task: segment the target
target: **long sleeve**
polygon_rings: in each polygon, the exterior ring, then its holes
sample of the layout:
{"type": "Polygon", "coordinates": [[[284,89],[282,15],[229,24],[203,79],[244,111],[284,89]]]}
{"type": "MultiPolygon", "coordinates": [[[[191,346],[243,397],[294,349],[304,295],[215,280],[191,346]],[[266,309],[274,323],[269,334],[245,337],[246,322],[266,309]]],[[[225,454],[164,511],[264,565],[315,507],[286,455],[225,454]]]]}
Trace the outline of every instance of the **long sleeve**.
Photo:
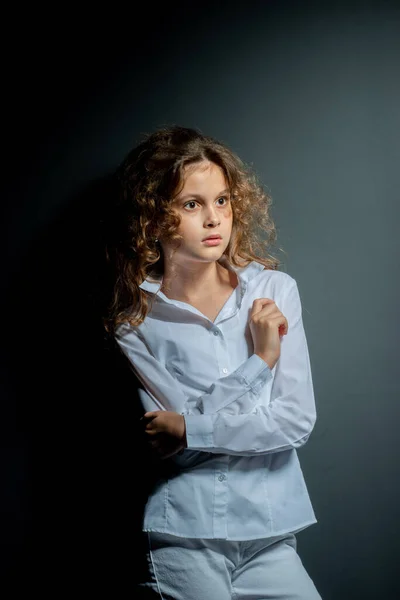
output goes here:
{"type": "Polygon", "coordinates": [[[272,378],[272,373],[269,367],[258,355],[254,354],[245,361],[237,369],[227,376],[219,379],[212,384],[206,393],[199,396],[185,396],[180,384],[154,356],[137,328],[124,326],[115,338],[119,346],[130,362],[132,369],[143,386],[139,393],[144,411],[167,410],[178,412],[187,416],[200,416],[203,412],[203,407],[207,406],[209,411],[216,412],[224,409],[227,414],[235,414],[239,412],[251,410],[256,404],[264,385],[272,378]]]}
{"type": "Polygon", "coordinates": [[[316,416],[314,394],[308,349],[302,320],[301,305],[297,284],[294,279],[285,297],[281,310],[288,320],[289,328],[287,335],[282,338],[280,358],[276,366],[275,377],[272,386],[270,401],[268,405],[257,403],[248,414],[225,414],[221,412],[212,414],[190,415],[185,416],[188,449],[228,454],[245,455],[266,454],[300,447],[306,442],[315,424],[316,416]]]}

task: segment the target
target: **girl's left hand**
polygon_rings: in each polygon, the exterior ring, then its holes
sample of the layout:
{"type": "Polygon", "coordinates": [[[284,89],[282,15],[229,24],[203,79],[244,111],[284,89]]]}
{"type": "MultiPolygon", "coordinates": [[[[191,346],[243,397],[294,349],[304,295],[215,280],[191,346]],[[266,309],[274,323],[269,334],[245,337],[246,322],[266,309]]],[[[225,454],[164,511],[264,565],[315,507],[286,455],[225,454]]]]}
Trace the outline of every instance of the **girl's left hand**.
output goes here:
{"type": "Polygon", "coordinates": [[[142,419],[144,424],[145,434],[151,447],[160,458],[165,459],[170,457],[187,447],[186,434],[186,430],[184,416],[172,411],[153,411],[145,413],[142,419]]]}

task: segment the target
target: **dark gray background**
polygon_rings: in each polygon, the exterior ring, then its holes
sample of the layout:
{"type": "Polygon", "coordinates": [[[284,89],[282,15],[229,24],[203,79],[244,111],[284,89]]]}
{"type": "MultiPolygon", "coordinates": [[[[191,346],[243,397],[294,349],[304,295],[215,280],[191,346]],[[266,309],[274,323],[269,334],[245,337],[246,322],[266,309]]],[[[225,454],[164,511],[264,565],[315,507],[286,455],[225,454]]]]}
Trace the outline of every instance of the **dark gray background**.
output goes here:
{"type": "Polygon", "coordinates": [[[58,13],[6,14],[13,40],[3,52],[3,99],[2,290],[3,311],[1,507],[4,576],[18,586],[29,583],[32,570],[40,589],[62,590],[79,588],[89,591],[129,589],[135,544],[131,519],[142,476],[139,457],[134,457],[129,424],[130,406],[108,371],[85,289],[96,273],[97,213],[104,179],[144,133],[166,123],[193,126],[228,143],[247,162],[253,166],[272,196],[282,268],[298,280],[313,372],[318,418],[312,437],[299,454],[319,523],[298,534],[299,554],[325,600],[395,598],[400,590],[397,576],[399,520],[398,420],[400,399],[398,377],[400,94],[400,11],[398,2],[282,2],[231,3],[143,7],[142,15],[112,6],[87,18],[66,8],[58,13]]]}

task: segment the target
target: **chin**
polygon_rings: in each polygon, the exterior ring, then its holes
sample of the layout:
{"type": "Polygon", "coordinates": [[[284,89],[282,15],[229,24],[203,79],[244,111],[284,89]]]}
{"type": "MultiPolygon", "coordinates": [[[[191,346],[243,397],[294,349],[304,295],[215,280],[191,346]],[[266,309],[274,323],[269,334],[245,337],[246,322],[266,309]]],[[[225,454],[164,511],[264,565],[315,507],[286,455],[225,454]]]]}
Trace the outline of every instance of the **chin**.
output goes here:
{"type": "Polygon", "coordinates": [[[210,252],[209,250],[206,254],[205,252],[201,254],[195,253],[192,254],[187,256],[188,259],[195,260],[206,263],[210,262],[214,262],[219,260],[223,254],[223,251],[220,251],[215,248],[210,252]]]}

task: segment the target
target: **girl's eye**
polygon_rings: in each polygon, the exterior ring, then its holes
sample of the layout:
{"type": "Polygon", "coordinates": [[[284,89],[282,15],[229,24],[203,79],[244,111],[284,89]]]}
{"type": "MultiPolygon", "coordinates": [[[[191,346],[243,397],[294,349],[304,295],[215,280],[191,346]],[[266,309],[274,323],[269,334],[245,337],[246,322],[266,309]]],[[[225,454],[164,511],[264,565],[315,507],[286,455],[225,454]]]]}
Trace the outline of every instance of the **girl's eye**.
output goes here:
{"type": "MultiPolygon", "coordinates": [[[[190,201],[184,204],[184,208],[188,208],[191,210],[195,208],[196,208],[197,201],[190,201]]],[[[228,198],[226,197],[221,197],[217,199],[217,201],[221,207],[228,203],[228,198]]]]}
{"type": "Polygon", "coordinates": [[[194,201],[191,201],[187,202],[184,206],[185,208],[189,206],[189,205],[193,205],[189,208],[194,208],[196,204],[196,202],[194,201]]]}

